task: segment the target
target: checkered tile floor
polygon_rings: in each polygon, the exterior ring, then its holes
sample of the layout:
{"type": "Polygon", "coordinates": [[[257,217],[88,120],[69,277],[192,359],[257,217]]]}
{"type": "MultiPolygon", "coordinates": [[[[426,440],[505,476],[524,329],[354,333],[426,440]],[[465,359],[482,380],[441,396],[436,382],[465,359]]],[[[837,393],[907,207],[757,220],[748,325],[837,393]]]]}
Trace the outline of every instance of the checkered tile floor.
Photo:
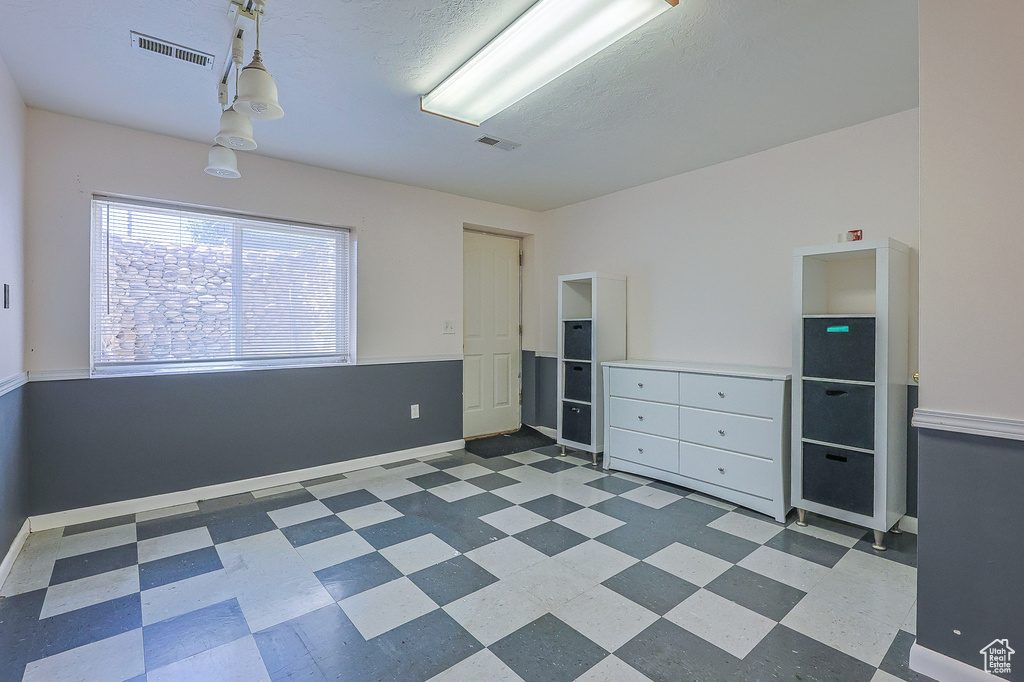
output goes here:
{"type": "Polygon", "coordinates": [[[560,457],[552,447],[487,460],[462,451],[257,492],[32,534],[2,589],[0,604],[0,680],[149,680],[406,680],[481,681],[782,680],[872,682],[924,679],[906,668],[915,623],[916,537],[889,535],[890,551],[876,554],[863,530],[812,516],[809,528],[798,528],[673,486],[595,469],[584,458],[560,457]]]}

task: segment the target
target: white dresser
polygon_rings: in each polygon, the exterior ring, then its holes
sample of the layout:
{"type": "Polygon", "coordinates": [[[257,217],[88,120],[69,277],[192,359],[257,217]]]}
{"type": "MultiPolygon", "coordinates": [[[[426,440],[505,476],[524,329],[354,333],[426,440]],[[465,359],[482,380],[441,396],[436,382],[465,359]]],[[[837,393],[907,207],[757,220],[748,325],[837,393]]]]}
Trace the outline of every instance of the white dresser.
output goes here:
{"type": "Polygon", "coordinates": [[[790,376],[789,369],[741,366],[688,364],[653,361],[630,360],[603,362],[605,407],[604,467],[674,483],[769,515],[782,522],[790,508],[790,435],[789,412],[790,376]]]}

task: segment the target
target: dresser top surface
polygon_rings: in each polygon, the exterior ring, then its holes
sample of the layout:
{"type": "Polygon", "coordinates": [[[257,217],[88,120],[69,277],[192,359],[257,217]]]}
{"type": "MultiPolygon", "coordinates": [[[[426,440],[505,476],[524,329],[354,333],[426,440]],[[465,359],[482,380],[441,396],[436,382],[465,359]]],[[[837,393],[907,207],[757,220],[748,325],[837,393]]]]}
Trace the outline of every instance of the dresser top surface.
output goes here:
{"type": "Polygon", "coordinates": [[[759,379],[778,380],[782,381],[791,379],[791,370],[787,367],[772,367],[744,365],[706,363],[696,363],[676,361],[633,359],[602,362],[603,367],[613,367],[681,372],[688,373],[729,376],[759,379]]]}

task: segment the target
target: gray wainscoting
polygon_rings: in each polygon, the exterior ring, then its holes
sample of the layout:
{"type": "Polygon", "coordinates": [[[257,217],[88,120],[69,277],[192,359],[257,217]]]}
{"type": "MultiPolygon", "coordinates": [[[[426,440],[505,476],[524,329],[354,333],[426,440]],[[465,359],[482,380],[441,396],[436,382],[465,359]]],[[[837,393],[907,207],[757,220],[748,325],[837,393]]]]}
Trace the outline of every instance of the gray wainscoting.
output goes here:
{"type": "Polygon", "coordinates": [[[34,515],[154,495],[315,466],[460,439],[462,435],[462,361],[431,362],[35,382],[28,384],[26,411],[30,460],[29,487],[30,513],[34,515]],[[420,419],[410,419],[410,404],[420,404],[420,419]]]}
{"type": "Polygon", "coordinates": [[[28,474],[25,423],[25,407],[26,385],[0,396],[0,561],[3,558],[24,522],[29,512],[28,497],[28,474]]]}
{"type": "MultiPolygon", "coordinates": [[[[1011,647],[1024,652],[1024,591],[1021,587],[1024,570],[1024,533],[1020,532],[1024,513],[1024,442],[926,429],[919,430],[919,506],[922,520],[919,530],[918,543],[919,566],[918,581],[917,641],[921,646],[981,669],[983,662],[980,650],[995,639],[1008,639],[1011,647]]],[[[1024,680],[1024,664],[1018,667],[1015,656],[1012,663],[1016,673],[1006,679],[1024,680]]]]}
{"type": "Polygon", "coordinates": [[[523,393],[522,412],[522,422],[527,425],[547,427],[553,429],[557,428],[557,358],[538,356],[535,351],[523,350],[522,355],[522,389],[523,393]]]}

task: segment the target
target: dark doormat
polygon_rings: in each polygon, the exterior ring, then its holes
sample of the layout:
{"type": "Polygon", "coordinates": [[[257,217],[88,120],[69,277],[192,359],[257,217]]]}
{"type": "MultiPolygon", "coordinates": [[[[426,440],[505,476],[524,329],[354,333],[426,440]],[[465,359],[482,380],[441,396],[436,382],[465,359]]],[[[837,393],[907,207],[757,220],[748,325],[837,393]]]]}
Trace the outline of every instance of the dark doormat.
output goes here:
{"type": "Polygon", "coordinates": [[[549,445],[553,445],[555,440],[524,424],[520,429],[514,432],[485,437],[466,441],[465,449],[469,452],[480,457],[487,458],[508,455],[549,445]]]}

